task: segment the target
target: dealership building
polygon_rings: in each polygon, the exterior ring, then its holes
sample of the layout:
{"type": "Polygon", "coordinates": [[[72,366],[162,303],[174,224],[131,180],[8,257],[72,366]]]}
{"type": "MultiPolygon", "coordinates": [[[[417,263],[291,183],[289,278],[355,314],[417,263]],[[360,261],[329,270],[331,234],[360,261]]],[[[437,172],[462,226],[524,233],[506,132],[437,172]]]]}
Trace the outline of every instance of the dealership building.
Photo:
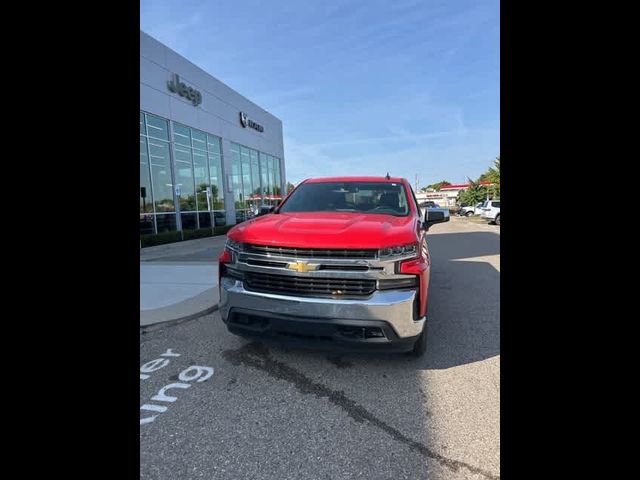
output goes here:
{"type": "Polygon", "coordinates": [[[254,215],[261,205],[274,205],[280,200],[286,184],[282,124],[280,120],[155,39],[140,31],[140,235],[234,224],[254,215]]]}

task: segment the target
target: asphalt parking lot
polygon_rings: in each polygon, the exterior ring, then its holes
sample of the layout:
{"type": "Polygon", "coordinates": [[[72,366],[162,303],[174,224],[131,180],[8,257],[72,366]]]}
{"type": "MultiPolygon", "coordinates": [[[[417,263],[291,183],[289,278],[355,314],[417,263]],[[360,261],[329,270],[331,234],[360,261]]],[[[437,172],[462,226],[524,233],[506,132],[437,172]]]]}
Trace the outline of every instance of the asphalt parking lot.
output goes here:
{"type": "Polygon", "coordinates": [[[140,479],[355,479],[494,479],[500,476],[499,400],[500,394],[500,228],[453,218],[451,222],[433,227],[428,236],[433,263],[430,290],[428,351],[420,360],[401,355],[334,354],[320,351],[297,350],[251,342],[228,333],[217,312],[180,324],[143,333],[140,337],[140,435],[140,479]]]}

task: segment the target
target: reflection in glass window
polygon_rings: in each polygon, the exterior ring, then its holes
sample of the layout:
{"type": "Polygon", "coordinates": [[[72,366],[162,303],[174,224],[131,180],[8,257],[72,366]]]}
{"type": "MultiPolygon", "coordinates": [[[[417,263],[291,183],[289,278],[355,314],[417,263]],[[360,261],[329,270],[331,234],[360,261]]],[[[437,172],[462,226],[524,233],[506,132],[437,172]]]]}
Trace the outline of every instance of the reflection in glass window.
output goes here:
{"type": "Polygon", "coordinates": [[[167,140],[169,139],[168,134],[168,126],[166,120],[156,116],[148,114],[146,114],[147,126],[147,132],[148,136],[158,139],[167,140]]]}
{"type": "MultiPolygon", "coordinates": [[[[173,136],[175,144],[174,150],[175,154],[176,182],[181,188],[181,210],[185,212],[199,212],[203,214],[180,216],[183,221],[183,229],[198,228],[205,228],[211,225],[212,211],[224,209],[224,194],[223,189],[221,143],[221,138],[174,122],[173,136]],[[210,189],[209,201],[207,201],[207,188],[210,189]]],[[[221,212],[218,216],[225,218],[225,213],[221,212]]]]}
{"type": "MultiPolygon", "coordinates": [[[[211,135],[207,135],[208,165],[209,169],[211,193],[211,204],[212,210],[224,210],[224,180],[222,174],[222,159],[221,138],[211,135]]],[[[227,219],[223,212],[219,212],[221,217],[227,219]]],[[[225,219],[222,224],[227,224],[225,219]]]]}
{"type": "Polygon", "coordinates": [[[169,231],[174,231],[177,229],[176,220],[176,213],[166,214],[158,214],[155,216],[157,227],[158,233],[169,231]]]}
{"type": "Polygon", "coordinates": [[[146,138],[140,135],[140,213],[152,213],[153,209],[151,185],[149,159],[146,138]]]}
{"type": "Polygon", "coordinates": [[[140,112],[140,134],[142,135],[146,135],[146,127],[145,122],[144,113],[140,112]]]}
{"type": "Polygon", "coordinates": [[[176,170],[175,175],[176,184],[180,189],[180,208],[182,212],[192,211],[196,211],[196,203],[194,183],[192,156],[190,148],[185,148],[181,146],[175,145],[174,149],[175,155],[175,166],[176,170]]]}
{"type": "Polygon", "coordinates": [[[274,194],[275,196],[279,196],[283,193],[281,192],[280,169],[280,159],[279,159],[275,157],[273,158],[274,176],[274,194]]]}
{"type": "Polygon", "coordinates": [[[170,161],[169,144],[148,138],[149,158],[151,170],[151,179],[153,194],[153,198],[156,212],[170,212],[175,210],[171,177],[171,168],[170,161]]]}
{"type": "Polygon", "coordinates": [[[267,159],[267,168],[268,166],[267,173],[268,171],[267,180],[267,189],[269,197],[274,195],[273,184],[273,160],[274,160],[272,156],[268,156],[267,159]]]}
{"type": "Polygon", "coordinates": [[[221,155],[209,154],[208,156],[209,164],[212,210],[224,210],[224,192],[221,165],[221,155]]]}
{"type": "Polygon", "coordinates": [[[245,206],[245,208],[249,208],[249,203],[250,197],[252,193],[251,186],[251,178],[250,155],[250,151],[248,148],[241,146],[241,160],[242,182],[242,189],[245,206]]]}
{"type": "Polygon", "coordinates": [[[193,148],[195,148],[206,151],[207,147],[206,134],[203,132],[197,130],[191,129],[192,139],[192,144],[193,148]]]}
{"type": "Polygon", "coordinates": [[[190,147],[191,145],[190,129],[183,125],[174,122],[173,127],[173,139],[174,143],[183,146],[190,147]]]}
{"type": "Polygon", "coordinates": [[[193,152],[194,172],[194,176],[196,191],[196,203],[197,211],[208,211],[208,207],[206,191],[209,186],[209,182],[208,165],[206,152],[202,152],[194,149],[193,152]]]}
{"type": "Polygon", "coordinates": [[[250,153],[251,167],[251,187],[252,197],[259,202],[262,198],[261,191],[260,176],[259,167],[258,152],[252,149],[250,153]]]}
{"type": "Polygon", "coordinates": [[[274,205],[278,203],[281,191],[280,159],[256,150],[236,144],[231,143],[231,156],[232,178],[235,206],[239,212],[237,216],[240,220],[248,218],[255,212],[261,204],[274,205]]]}
{"type": "Polygon", "coordinates": [[[234,201],[236,210],[243,208],[242,180],[241,177],[240,154],[240,146],[231,142],[231,150],[232,180],[232,185],[234,197],[234,201]]]}
{"type": "Polygon", "coordinates": [[[267,159],[269,156],[263,153],[260,153],[260,160],[261,182],[263,195],[268,195],[267,187],[268,183],[268,164],[267,159]]]}
{"type": "Polygon", "coordinates": [[[222,154],[221,147],[221,143],[220,138],[212,135],[207,135],[207,145],[209,153],[213,153],[221,155],[222,154]]]}
{"type": "Polygon", "coordinates": [[[181,212],[181,221],[183,230],[192,230],[197,229],[197,213],[187,213],[181,212]]]}

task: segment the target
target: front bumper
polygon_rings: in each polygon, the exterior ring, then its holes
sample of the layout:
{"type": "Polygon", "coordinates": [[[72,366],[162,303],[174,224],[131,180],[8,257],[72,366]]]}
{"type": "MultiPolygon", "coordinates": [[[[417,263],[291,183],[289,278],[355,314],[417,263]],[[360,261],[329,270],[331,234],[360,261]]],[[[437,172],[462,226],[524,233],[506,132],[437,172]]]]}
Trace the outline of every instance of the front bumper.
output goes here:
{"type": "Polygon", "coordinates": [[[263,338],[273,338],[295,340],[329,340],[335,345],[362,347],[410,349],[424,327],[427,318],[414,320],[418,291],[412,289],[377,291],[365,299],[338,299],[292,296],[249,291],[244,288],[242,281],[227,277],[221,277],[219,309],[223,320],[232,333],[263,338]]]}

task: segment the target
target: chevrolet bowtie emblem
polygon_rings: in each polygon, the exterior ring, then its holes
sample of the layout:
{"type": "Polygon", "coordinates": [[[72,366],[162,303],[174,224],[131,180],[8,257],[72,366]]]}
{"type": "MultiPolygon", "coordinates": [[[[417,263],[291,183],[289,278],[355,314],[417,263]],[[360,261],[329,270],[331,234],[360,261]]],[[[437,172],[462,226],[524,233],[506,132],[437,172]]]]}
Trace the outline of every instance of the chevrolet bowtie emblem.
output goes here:
{"type": "Polygon", "coordinates": [[[318,264],[310,264],[303,262],[297,262],[293,263],[287,263],[287,269],[293,270],[300,273],[304,273],[317,270],[321,266],[318,264]]]}

